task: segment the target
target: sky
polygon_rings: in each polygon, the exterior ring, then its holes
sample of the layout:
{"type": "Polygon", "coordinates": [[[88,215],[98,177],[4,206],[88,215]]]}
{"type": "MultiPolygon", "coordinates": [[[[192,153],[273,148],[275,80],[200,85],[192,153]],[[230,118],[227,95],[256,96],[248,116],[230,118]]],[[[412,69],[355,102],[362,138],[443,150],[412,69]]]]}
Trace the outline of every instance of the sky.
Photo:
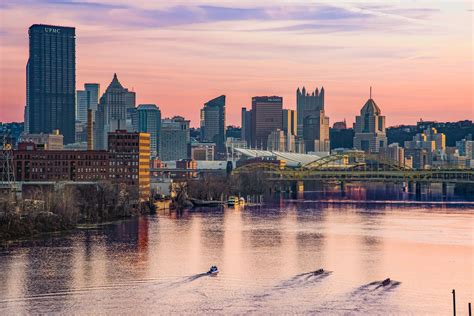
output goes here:
{"type": "Polygon", "coordinates": [[[283,97],[285,108],[296,109],[296,88],[305,86],[308,91],[324,85],[326,111],[331,123],[345,119],[350,125],[369,96],[369,86],[373,87],[372,96],[386,117],[387,125],[412,124],[420,119],[441,121],[474,120],[474,56],[473,52],[474,6],[473,1],[437,0],[346,1],[342,0],[321,1],[281,0],[176,0],[172,1],[116,0],[9,0],[0,2],[0,122],[22,121],[26,89],[25,69],[28,57],[28,27],[34,23],[76,27],[76,88],[80,90],[85,82],[99,82],[103,93],[116,72],[122,85],[136,92],[138,103],[154,103],[160,107],[163,117],[181,115],[192,120],[192,126],[199,126],[199,110],[206,101],[222,94],[227,96],[227,124],[240,125],[240,107],[251,107],[251,96],[278,95],[283,97]]]}

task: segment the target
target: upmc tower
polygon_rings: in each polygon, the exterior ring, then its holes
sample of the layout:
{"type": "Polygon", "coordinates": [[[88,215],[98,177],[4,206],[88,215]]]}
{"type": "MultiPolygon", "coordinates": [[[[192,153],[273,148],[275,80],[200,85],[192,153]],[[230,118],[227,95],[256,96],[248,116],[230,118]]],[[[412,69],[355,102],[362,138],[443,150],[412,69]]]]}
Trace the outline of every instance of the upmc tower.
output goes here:
{"type": "Polygon", "coordinates": [[[57,128],[64,137],[64,143],[74,143],[75,137],[75,28],[34,24],[29,29],[29,59],[27,65],[27,94],[25,116],[26,130],[30,133],[50,133],[57,128]]]}

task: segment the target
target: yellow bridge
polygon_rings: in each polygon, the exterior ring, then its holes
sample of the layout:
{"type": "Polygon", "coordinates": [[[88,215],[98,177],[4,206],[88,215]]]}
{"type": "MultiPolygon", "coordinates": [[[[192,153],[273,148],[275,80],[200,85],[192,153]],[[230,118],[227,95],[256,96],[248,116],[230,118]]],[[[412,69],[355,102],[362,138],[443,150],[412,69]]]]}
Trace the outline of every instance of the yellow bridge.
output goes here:
{"type": "Polygon", "coordinates": [[[369,155],[361,152],[349,152],[347,153],[330,155],[316,160],[305,165],[294,167],[288,167],[283,165],[265,161],[246,164],[237,168],[233,172],[234,174],[245,173],[253,173],[262,172],[268,180],[275,181],[323,181],[362,182],[366,181],[377,182],[383,182],[454,183],[470,183],[474,184],[474,169],[459,169],[449,168],[416,170],[406,166],[401,165],[396,162],[373,155],[369,155]]]}

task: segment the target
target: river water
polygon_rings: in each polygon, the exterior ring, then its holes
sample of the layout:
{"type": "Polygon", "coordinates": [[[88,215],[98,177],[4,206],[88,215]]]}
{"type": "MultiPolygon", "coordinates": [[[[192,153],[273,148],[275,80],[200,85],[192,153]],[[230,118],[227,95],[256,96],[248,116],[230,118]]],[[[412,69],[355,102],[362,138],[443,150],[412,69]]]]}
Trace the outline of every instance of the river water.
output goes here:
{"type": "Polygon", "coordinates": [[[316,202],[301,197],[297,200],[284,199],[261,206],[236,209],[204,209],[182,213],[166,212],[151,216],[80,229],[66,235],[52,235],[39,239],[21,242],[0,250],[0,315],[13,315],[30,313],[89,314],[270,314],[318,313],[328,315],[375,314],[411,314],[450,315],[452,311],[452,289],[456,289],[458,315],[467,315],[467,304],[474,301],[474,202],[403,203],[382,201],[364,202],[335,200],[331,202],[316,202]],[[218,265],[220,272],[216,278],[204,274],[211,265],[218,265]],[[381,281],[389,277],[392,281],[390,285],[381,287],[381,281]],[[326,271],[318,276],[310,273],[322,267],[326,271]]]}

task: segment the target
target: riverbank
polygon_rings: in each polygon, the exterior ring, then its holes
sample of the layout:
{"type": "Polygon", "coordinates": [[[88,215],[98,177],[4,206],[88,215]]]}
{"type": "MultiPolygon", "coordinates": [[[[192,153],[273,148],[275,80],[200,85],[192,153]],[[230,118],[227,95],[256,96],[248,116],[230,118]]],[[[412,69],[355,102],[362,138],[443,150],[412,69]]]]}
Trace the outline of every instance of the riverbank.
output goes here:
{"type": "Polygon", "coordinates": [[[64,187],[56,191],[45,191],[40,188],[35,192],[31,192],[23,197],[19,197],[12,193],[0,199],[0,243],[5,243],[15,239],[32,237],[44,233],[61,232],[75,229],[78,225],[99,223],[138,216],[142,214],[150,214],[154,209],[153,204],[146,202],[139,203],[134,197],[133,192],[122,186],[116,186],[109,183],[100,183],[95,186],[64,187]]]}

